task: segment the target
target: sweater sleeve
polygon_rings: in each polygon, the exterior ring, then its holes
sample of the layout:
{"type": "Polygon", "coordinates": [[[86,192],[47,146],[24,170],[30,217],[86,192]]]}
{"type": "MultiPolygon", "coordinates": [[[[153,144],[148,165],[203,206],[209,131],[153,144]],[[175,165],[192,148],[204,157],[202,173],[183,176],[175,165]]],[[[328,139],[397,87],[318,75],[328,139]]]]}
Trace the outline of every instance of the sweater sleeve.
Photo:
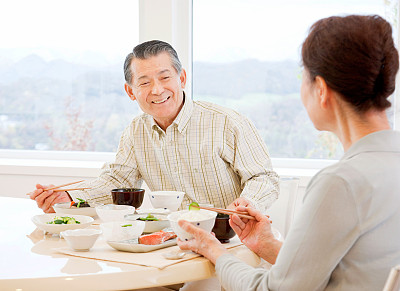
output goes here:
{"type": "Polygon", "coordinates": [[[356,203],[347,183],[341,177],[330,175],[319,175],[319,177],[312,180],[307,190],[303,205],[295,219],[275,263],[270,270],[252,268],[239,260],[231,256],[222,256],[217,260],[216,269],[217,274],[221,281],[222,286],[228,290],[323,290],[327,285],[335,268],[355,242],[359,236],[360,232],[358,212],[356,203]]]}

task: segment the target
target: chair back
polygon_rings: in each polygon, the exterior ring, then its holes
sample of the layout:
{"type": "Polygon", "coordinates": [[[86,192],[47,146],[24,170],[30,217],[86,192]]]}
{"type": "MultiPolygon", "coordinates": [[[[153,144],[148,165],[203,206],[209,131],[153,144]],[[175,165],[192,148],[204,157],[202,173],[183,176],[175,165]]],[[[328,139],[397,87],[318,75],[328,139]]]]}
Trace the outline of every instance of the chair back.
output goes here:
{"type": "Polygon", "coordinates": [[[296,206],[297,197],[299,181],[299,177],[280,177],[280,193],[277,200],[272,205],[268,210],[267,208],[266,214],[269,215],[272,222],[272,226],[278,230],[284,238],[285,238],[293,219],[296,206]]]}
{"type": "Polygon", "coordinates": [[[400,289],[400,265],[393,267],[390,272],[384,287],[383,290],[384,291],[399,291],[400,289]]]}

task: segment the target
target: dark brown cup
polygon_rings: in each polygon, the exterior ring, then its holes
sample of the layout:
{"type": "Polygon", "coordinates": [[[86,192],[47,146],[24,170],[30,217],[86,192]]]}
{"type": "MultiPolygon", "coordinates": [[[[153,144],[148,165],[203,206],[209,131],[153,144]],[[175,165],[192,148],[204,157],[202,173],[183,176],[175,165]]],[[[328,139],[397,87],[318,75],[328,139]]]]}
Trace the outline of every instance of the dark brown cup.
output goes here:
{"type": "Polygon", "coordinates": [[[229,215],[225,214],[218,213],[215,222],[212,232],[214,232],[217,239],[222,243],[228,243],[232,237],[234,237],[236,233],[234,231],[229,224],[229,215]]]}
{"type": "Polygon", "coordinates": [[[142,205],[145,191],[144,189],[132,188],[117,188],[119,189],[115,189],[111,190],[113,202],[113,204],[122,205],[130,205],[136,208],[138,208],[142,205]]]}

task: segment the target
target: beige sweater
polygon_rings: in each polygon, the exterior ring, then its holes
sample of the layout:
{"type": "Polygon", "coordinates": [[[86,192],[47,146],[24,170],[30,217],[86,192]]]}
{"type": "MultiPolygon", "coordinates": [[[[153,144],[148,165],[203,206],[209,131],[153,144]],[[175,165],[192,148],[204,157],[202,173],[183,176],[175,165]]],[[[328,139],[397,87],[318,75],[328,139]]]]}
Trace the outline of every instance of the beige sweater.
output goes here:
{"type": "Polygon", "coordinates": [[[345,154],[340,162],[321,171],[311,180],[307,188],[302,208],[293,223],[275,264],[269,271],[250,267],[231,255],[220,256],[216,264],[216,272],[226,290],[347,290],[382,290],[390,268],[400,263],[400,132],[387,130],[373,133],[356,142],[345,154]]]}

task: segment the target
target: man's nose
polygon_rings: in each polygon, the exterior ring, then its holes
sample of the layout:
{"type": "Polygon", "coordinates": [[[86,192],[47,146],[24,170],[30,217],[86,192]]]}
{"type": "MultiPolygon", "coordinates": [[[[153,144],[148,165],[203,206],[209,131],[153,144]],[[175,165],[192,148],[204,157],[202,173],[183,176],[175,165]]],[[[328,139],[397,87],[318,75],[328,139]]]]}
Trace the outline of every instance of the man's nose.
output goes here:
{"type": "Polygon", "coordinates": [[[152,90],[152,94],[156,95],[160,95],[162,92],[163,94],[164,88],[162,84],[159,80],[155,80],[153,83],[152,90]]]}

